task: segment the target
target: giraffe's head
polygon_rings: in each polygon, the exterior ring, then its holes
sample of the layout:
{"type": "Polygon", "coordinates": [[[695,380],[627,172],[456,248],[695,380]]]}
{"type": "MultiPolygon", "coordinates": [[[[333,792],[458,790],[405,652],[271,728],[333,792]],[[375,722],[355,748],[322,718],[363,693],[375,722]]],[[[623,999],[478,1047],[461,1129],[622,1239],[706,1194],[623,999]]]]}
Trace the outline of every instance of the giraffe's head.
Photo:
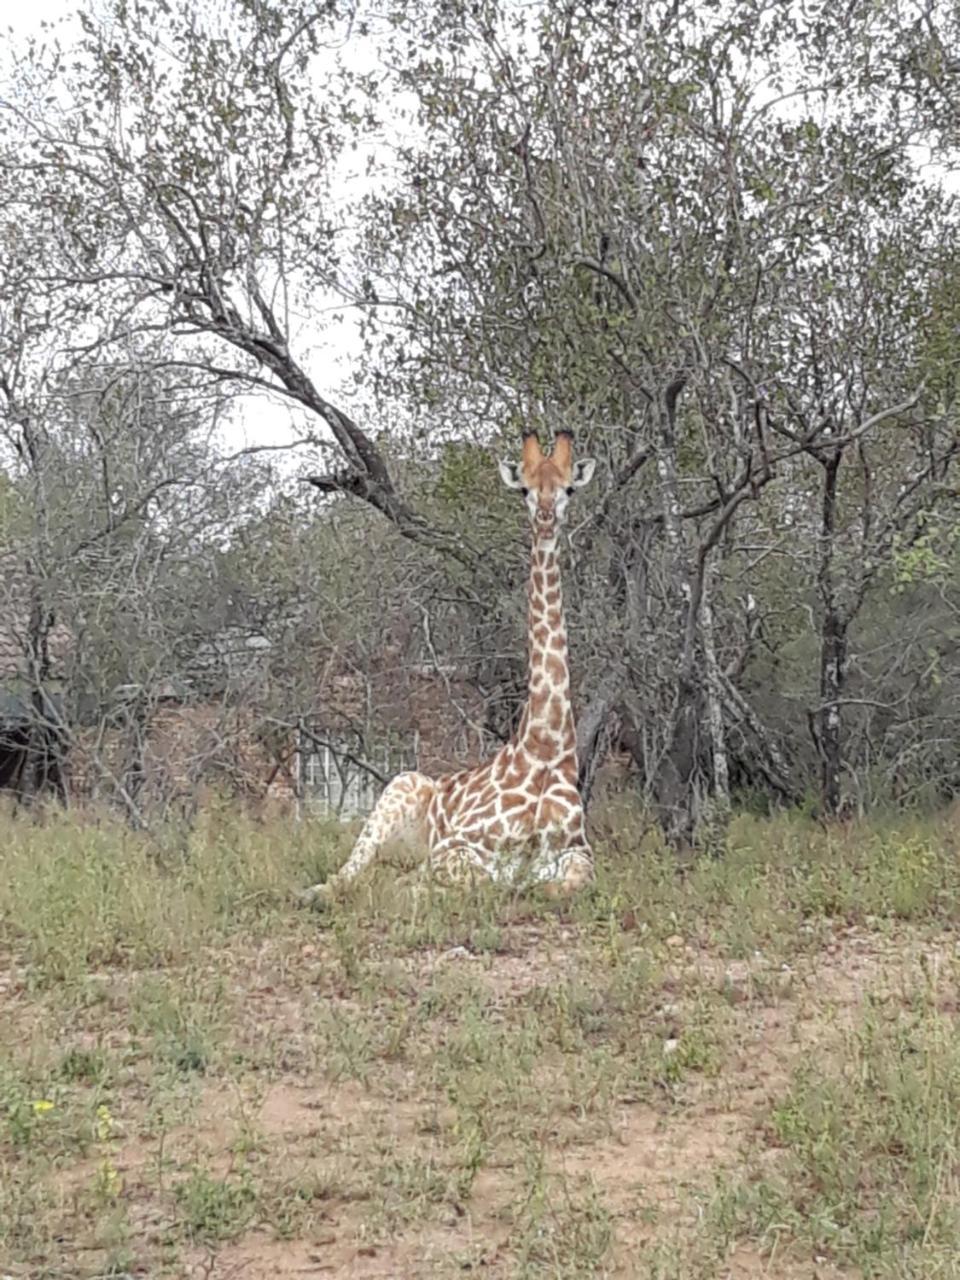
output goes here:
{"type": "Polygon", "coordinates": [[[507,487],[521,492],[525,498],[535,532],[550,535],[564,520],[570,496],[589,482],[595,470],[595,458],[573,459],[571,434],[563,431],[557,433],[552,453],[544,455],[535,432],[524,433],[521,463],[500,460],[499,467],[502,480],[507,487]]]}

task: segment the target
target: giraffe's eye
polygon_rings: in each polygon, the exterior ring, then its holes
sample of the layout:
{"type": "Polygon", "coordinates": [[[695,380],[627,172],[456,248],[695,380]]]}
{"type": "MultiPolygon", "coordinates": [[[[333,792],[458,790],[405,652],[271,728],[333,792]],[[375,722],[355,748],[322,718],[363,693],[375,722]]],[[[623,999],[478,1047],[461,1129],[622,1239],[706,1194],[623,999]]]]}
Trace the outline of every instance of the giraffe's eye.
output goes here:
{"type": "Polygon", "coordinates": [[[528,496],[530,491],[528,487],[521,487],[521,493],[524,498],[528,496]]]}
{"type": "Polygon", "coordinates": [[[572,496],[575,491],[574,486],[567,486],[565,491],[568,496],[572,496]]]}

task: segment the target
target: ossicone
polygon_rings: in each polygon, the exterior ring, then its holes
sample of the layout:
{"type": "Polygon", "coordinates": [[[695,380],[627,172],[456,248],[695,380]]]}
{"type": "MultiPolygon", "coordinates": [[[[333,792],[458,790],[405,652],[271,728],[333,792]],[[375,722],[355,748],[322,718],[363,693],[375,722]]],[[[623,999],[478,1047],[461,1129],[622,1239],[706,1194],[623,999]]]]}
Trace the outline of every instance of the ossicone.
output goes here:
{"type": "Polygon", "coordinates": [[[573,448],[573,436],[569,430],[563,429],[556,433],[553,449],[551,457],[555,464],[564,472],[568,470],[572,464],[573,448]]]}
{"type": "Polygon", "coordinates": [[[528,468],[536,467],[542,459],[543,455],[537,434],[535,430],[526,430],[523,434],[522,458],[524,466],[528,468]]]}

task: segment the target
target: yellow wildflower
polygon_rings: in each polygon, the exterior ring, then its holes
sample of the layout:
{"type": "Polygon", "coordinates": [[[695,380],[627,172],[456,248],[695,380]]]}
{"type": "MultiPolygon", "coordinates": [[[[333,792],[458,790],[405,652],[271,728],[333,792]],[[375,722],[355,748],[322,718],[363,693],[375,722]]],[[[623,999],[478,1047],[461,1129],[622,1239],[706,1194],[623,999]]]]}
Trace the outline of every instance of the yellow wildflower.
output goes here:
{"type": "Polygon", "coordinates": [[[96,1113],[97,1119],[96,1131],[98,1140],[105,1141],[110,1135],[113,1123],[111,1114],[109,1108],[102,1103],[97,1109],[96,1113]]]}
{"type": "Polygon", "coordinates": [[[105,1157],[100,1166],[98,1176],[98,1189],[102,1197],[109,1199],[115,1199],[120,1194],[122,1187],[120,1175],[108,1157],[105,1157]]]}

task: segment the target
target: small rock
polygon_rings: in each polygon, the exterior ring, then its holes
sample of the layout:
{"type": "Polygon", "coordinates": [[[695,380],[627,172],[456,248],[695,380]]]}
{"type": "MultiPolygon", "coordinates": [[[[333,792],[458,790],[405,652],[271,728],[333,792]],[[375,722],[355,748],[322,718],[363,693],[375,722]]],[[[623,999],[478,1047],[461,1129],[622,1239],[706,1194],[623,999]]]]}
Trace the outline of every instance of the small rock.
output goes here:
{"type": "Polygon", "coordinates": [[[315,945],[311,944],[306,944],[301,949],[301,955],[303,959],[308,959],[316,955],[317,949],[315,945]]]}
{"type": "Polygon", "coordinates": [[[670,935],[666,940],[666,944],[668,947],[675,948],[683,946],[684,941],[683,937],[678,934],[670,935]]]}
{"type": "Polygon", "coordinates": [[[669,1056],[676,1052],[679,1046],[679,1038],[671,1038],[664,1041],[663,1048],[663,1056],[669,1056]]]}
{"type": "Polygon", "coordinates": [[[442,954],[440,959],[444,960],[461,959],[474,959],[473,955],[465,946],[459,945],[451,948],[442,954]]]}
{"type": "Polygon", "coordinates": [[[724,980],[723,987],[723,993],[730,1004],[740,1004],[748,1002],[750,994],[746,984],[737,978],[727,975],[724,980]]]}

